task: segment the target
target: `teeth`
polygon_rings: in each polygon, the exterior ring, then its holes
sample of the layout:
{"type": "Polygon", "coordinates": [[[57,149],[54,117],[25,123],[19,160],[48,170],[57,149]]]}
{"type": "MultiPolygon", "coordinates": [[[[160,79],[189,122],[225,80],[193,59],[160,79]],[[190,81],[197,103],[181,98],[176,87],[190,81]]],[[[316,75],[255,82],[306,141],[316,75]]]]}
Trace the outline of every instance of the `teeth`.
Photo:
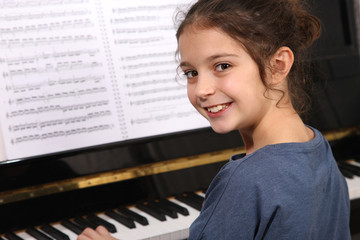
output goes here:
{"type": "Polygon", "coordinates": [[[229,106],[225,104],[221,104],[223,105],[218,105],[213,107],[207,108],[208,111],[214,113],[216,113],[222,110],[224,110],[229,106]]]}

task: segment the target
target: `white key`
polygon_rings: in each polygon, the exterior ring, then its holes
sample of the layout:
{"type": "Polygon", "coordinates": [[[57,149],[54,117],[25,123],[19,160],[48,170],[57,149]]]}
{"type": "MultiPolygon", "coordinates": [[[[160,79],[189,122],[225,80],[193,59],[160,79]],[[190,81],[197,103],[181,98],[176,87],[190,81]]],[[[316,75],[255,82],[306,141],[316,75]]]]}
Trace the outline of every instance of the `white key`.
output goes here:
{"type": "MultiPolygon", "coordinates": [[[[354,200],[355,199],[360,198],[360,177],[355,175],[354,176],[352,179],[348,178],[345,178],[348,186],[349,192],[349,196],[350,200],[354,200]]],[[[360,163],[353,161],[348,162],[348,163],[356,166],[360,166],[360,163]]]]}
{"type": "Polygon", "coordinates": [[[15,234],[18,235],[20,237],[25,240],[36,240],[36,239],[24,231],[20,232],[15,234]]]}

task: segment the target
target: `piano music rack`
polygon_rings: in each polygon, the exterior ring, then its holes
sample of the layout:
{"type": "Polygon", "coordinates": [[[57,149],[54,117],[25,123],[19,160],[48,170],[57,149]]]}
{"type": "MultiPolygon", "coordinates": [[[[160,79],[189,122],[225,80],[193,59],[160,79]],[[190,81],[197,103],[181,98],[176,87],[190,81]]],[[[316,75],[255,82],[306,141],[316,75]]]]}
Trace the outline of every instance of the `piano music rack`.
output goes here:
{"type": "MultiPolygon", "coordinates": [[[[209,164],[226,161],[233,155],[238,153],[245,152],[245,147],[239,147],[224,150],[175,159],[143,165],[135,167],[123,169],[80,177],[45,184],[24,188],[1,192],[0,195],[0,205],[39,197],[57,193],[80,189],[102,185],[136,178],[179,170],[209,164]]],[[[360,126],[336,130],[335,131],[325,132],[323,134],[328,141],[332,141],[341,139],[352,134],[360,135],[360,126]]]]}

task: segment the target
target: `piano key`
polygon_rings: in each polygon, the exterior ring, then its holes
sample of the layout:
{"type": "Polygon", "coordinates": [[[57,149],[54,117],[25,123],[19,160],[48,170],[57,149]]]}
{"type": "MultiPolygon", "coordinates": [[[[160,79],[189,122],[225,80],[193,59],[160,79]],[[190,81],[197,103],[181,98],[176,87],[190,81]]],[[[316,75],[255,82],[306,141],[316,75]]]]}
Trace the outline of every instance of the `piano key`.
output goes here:
{"type": "Polygon", "coordinates": [[[188,216],[189,214],[188,210],[185,208],[166,199],[161,199],[157,201],[159,202],[159,204],[167,206],[177,212],[185,216],[188,216]]]}
{"type": "Polygon", "coordinates": [[[352,173],[357,176],[360,176],[360,167],[353,164],[350,164],[346,162],[341,162],[340,164],[339,162],[339,167],[351,172],[352,173]]]}
{"type": "Polygon", "coordinates": [[[85,228],[75,223],[70,220],[62,220],[61,222],[61,226],[62,225],[72,231],[76,234],[80,234],[85,228]]]}
{"type": "MultiPolygon", "coordinates": [[[[353,176],[353,178],[352,179],[348,178],[345,178],[345,179],[347,183],[349,192],[349,196],[350,200],[354,200],[355,199],[360,198],[360,177],[358,176],[353,176]]],[[[360,163],[355,161],[348,161],[347,164],[350,164],[354,166],[360,167],[360,163]]]]}
{"type": "Polygon", "coordinates": [[[16,234],[12,232],[7,232],[6,234],[5,232],[5,237],[9,240],[23,240],[23,238],[16,234]]]}
{"type": "Polygon", "coordinates": [[[75,217],[74,220],[74,222],[78,224],[80,226],[84,228],[90,227],[88,228],[96,229],[99,225],[95,223],[94,222],[87,219],[85,219],[82,217],[75,217]]]}
{"type": "Polygon", "coordinates": [[[40,228],[41,230],[57,240],[70,240],[69,236],[62,232],[52,226],[48,224],[44,224],[40,226],[40,228]]]}
{"type": "Polygon", "coordinates": [[[200,196],[200,195],[193,192],[187,192],[185,193],[188,197],[193,199],[201,204],[203,204],[204,200],[204,197],[200,196]]]}
{"type": "Polygon", "coordinates": [[[35,239],[40,240],[51,240],[53,239],[42,232],[33,227],[29,227],[26,229],[26,233],[27,233],[35,238],[35,239]]]}
{"type": "Polygon", "coordinates": [[[156,218],[161,221],[165,221],[166,219],[165,214],[164,214],[156,208],[145,203],[137,203],[135,207],[150,215],[156,218]]]}
{"type": "Polygon", "coordinates": [[[174,197],[178,200],[198,210],[199,211],[201,211],[202,205],[202,203],[200,203],[192,198],[187,196],[188,195],[177,195],[179,196],[174,197]]]}
{"type": "Polygon", "coordinates": [[[97,226],[101,225],[105,227],[110,233],[114,233],[117,232],[115,225],[112,224],[108,222],[103,219],[96,216],[96,215],[92,213],[88,215],[87,216],[86,218],[90,221],[96,223],[97,226]]]}
{"type": "Polygon", "coordinates": [[[354,174],[346,169],[342,168],[340,165],[338,166],[340,171],[344,177],[352,179],[353,177],[354,179],[354,174]]]}
{"type": "Polygon", "coordinates": [[[116,210],[120,213],[141,224],[144,225],[148,225],[148,223],[147,219],[139,214],[128,209],[124,207],[120,207],[116,210]]]}
{"type": "Polygon", "coordinates": [[[36,240],[35,238],[27,233],[26,232],[25,230],[21,232],[17,232],[16,235],[22,239],[25,240],[36,240]]]}
{"type": "Polygon", "coordinates": [[[129,228],[135,228],[135,224],[134,221],[129,218],[118,213],[111,209],[105,211],[105,215],[106,215],[111,218],[115,220],[120,223],[129,228]]]}
{"type": "Polygon", "coordinates": [[[64,234],[66,234],[70,239],[71,240],[76,240],[78,235],[68,228],[67,228],[60,223],[55,223],[50,225],[64,234]]]}
{"type": "Polygon", "coordinates": [[[156,201],[149,201],[148,204],[151,207],[155,207],[153,208],[157,209],[164,214],[172,218],[178,218],[177,212],[171,208],[156,201]]]}

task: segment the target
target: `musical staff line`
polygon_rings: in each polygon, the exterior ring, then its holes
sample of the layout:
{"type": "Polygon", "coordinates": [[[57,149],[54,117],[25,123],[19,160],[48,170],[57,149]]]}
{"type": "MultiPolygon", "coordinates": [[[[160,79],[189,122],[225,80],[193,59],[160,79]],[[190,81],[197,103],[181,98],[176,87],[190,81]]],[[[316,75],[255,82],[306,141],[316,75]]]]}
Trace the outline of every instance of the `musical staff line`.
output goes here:
{"type": "Polygon", "coordinates": [[[133,44],[146,44],[150,43],[161,42],[165,38],[161,36],[156,36],[154,37],[139,38],[127,39],[116,39],[115,38],[114,43],[118,45],[133,44]]]}
{"type": "Polygon", "coordinates": [[[7,85],[6,88],[7,91],[12,91],[15,93],[29,91],[38,90],[45,86],[52,87],[59,85],[74,84],[81,84],[87,82],[91,82],[98,83],[102,80],[104,80],[105,76],[103,75],[93,76],[89,75],[91,76],[77,77],[63,79],[61,78],[57,80],[46,80],[38,82],[29,83],[23,84],[17,84],[7,85]]]}
{"type": "Polygon", "coordinates": [[[165,96],[158,97],[147,99],[134,101],[130,101],[130,105],[141,105],[153,103],[157,102],[170,101],[178,100],[187,98],[186,94],[180,94],[182,95],[165,96]]]}
{"type": "Polygon", "coordinates": [[[33,1],[25,0],[20,0],[14,1],[16,0],[10,0],[12,1],[7,1],[0,3],[0,8],[10,8],[29,7],[49,6],[63,5],[70,4],[77,4],[86,3],[90,1],[88,0],[31,0],[33,1]]]}
{"type": "Polygon", "coordinates": [[[113,13],[118,14],[134,12],[143,11],[149,12],[150,11],[169,10],[174,10],[179,5],[175,4],[169,4],[165,5],[155,6],[150,5],[144,6],[131,7],[123,8],[113,8],[112,11],[113,13]]]}
{"type": "Polygon", "coordinates": [[[159,20],[161,18],[158,16],[135,16],[133,17],[128,17],[116,18],[112,18],[110,21],[112,25],[116,24],[120,24],[136,22],[155,22],[159,20]]]}
{"type": "Polygon", "coordinates": [[[139,73],[129,74],[124,75],[125,78],[130,79],[128,78],[132,79],[134,78],[136,79],[140,77],[156,75],[165,74],[174,73],[174,70],[172,69],[167,69],[163,70],[159,70],[144,72],[139,73]]]}
{"type": "Polygon", "coordinates": [[[157,58],[167,56],[175,56],[175,53],[173,52],[158,52],[154,53],[142,54],[133,55],[122,57],[121,56],[121,60],[134,61],[145,59],[152,58],[157,58]]]}
{"type": "Polygon", "coordinates": [[[171,87],[157,88],[146,90],[134,92],[130,92],[129,91],[128,96],[141,96],[150,94],[154,94],[163,92],[176,91],[178,90],[183,92],[184,90],[185,89],[181,86],[174,86],[176,87],[171,87]]]}
{"type": "Polygon", "coordinates": [[[88,121],[92,119],[104,117],[112,115],[111,111],[108,110],[104,111],[92,112],[84,115],[67,118],[57,119],[46,121],[39,121],[27,123],[23,123],[9,126],[9,130],[14,132],[28,130],[32,130],[34,129],[39,130],[43,130],[44,128],[57,126],[60,125],[65,125],[79,123],[83,123],[88,121]]]}
{"type": "Polygon", "coordinates": [[[65,62],[57,62],[55,66],[52,64],[48,64],[47,63],[45,67],[36,67],[11,70],[8,72],[4,72],[3,75],[5,77],[10,77],[22,75],[23,76],[33,74],[37,74],[53,72],[71,71],[77,69],[82,69],[93,68],[97,67],[102,66],[102,62],[84,62],[81,60],[77,60],[79,61],[65,62]]]}
{"type": "Polygon", "coordinates": [[[26,25],[18,27],[8,28],[0,28],[0,35],[4,35],[9,34],[13,35],[17,33],[26,33],[35,32],[52,31],[62,29],[60,30],[69,29],[81,28],[83,29],[94,26],[94,23],[89,20],[91,19],[76,19],[72,20],[68,20],[60,22],[46,23],[34,25],[26,25]]]}
{"type": "Polygon", "coordinates": [[[148,27],[130,28],[116,28],[111,31],[115,34],[122,34],[139,33],[143,33],[159,31],[166,31],[173,30],[174,28],[174,26],[170,25],[161,25],[159,26],[148,27]]]}
{"type": "Polygon", "coordinates": [[[91,14],[90,10],[84,9],[81,9],[77,10],[58,10],[39,12],[22,13],[18,14],[8,14],[0,15],[0,21],[7,21],[7,22],[23,20],[29,20],[46,19],[57,18],[61,17],[74,16],[81,16],[91,14]]]}
{"type": "Polygon", "coordinates": [[[132,70],[147,67],[151,67],[162,66],[169,65],[173,66],[175,62],[176,61],[172,61],[166,60],[168,61],[159,61],[143,63],[136,64],[130,65],[126,65],[122,68],[127,69],[128,69],[132,70]]]}
{"type": "Polygon", "coordinates": [[[93,35],[69,35],[67,36],[43,37],[32,38],[28,38],[2,39],[0,42],[0,48],[25,47],[33,46],[50,45],[54,44],[55,45],[56,43],[61,44],[72,42],[72,43],[83,42],[93,41],[97,40],[97,37],[93,35]]]}
{"type": "Polygon", "coordinates": [[[85,55],[87,55],[91,57],[97,55],[95,54],[99,53],[99,49],[80,49],[76,50],[72,50],[74,51],[69,50],[65,51],[60,51],[58,52],[54,51],[51,53],[40,53],[32,55],[27,56],[13,57],[0,58],[0,63],[7,63],[9,66],[18,64],[22,64],[31,63],[40,60],[54,58],[64,58],[77,56],[77,57],[85,55]]]}
{"type": "Polygon", "coordinates": [[[169,78],[166,78],[162,79],[156,79],[143,81],[139,82],[128,83],[127,82],[126,87],[132,88],[141,87],[139,86],[153,85],[157,84],[170,83],[176,81],[173,79],[169,78]]]}
{"type": "Polygon", "coordinates": [[[31,108],[23,109],[18,110],[7,113],[7,118],[12,118],[19,117],[27,115],[31,115],[44,113],[55,112],[59,111],[64,113],[66,112],[75,111],[93,108],[100,107],[108,106],[109,102],[108,100],[103,100],[105,101],[97,101],[79,104],[65,105],[57,105],[43,106],[35,108],[31,108]]]}
{"type": "Polygon", "coordinates": [[[52,100],[57,99],[73,97],[79,97],[83,95],[87,95],[97,93],[107,92],[107,88],[106,87],[103,87],[99,88],[93,88],[75,91],[71,91],[58,93],[48,94],[44,94],[36,96],[32,96],[14,99],[14,100],[10,99],[9,102],[10,105],[14,104],[19,105],[32,102],[48,102],[52,100]]]}
{"type": "Polygon", "coordinates": [[[90,127],[74,128],[69,130],[63,131],[56,131],[40,134],[34,134],[15,138],[11,140],[12,145],[13,144],[17,144],[32,141],[40,140],[44,140],[52,138],[62,137],[66,137],[77,134],[91,133],[111,129],[115,126],[111,124],[101,124],[103,125],[98,125],[90,127]]]}
{"type": "Polygon", "coordinates": [[[142,118],[131,119],[130,121],[132,125],[138,125],[148,123],[152,121],[159,121],[168,120],[172,118],[179,119],[177,118],[189,117],[189,116],[197,114],[195,111],[184,111],[186,112],[181,112],[166,114],[159,115],[142,118]]]}

